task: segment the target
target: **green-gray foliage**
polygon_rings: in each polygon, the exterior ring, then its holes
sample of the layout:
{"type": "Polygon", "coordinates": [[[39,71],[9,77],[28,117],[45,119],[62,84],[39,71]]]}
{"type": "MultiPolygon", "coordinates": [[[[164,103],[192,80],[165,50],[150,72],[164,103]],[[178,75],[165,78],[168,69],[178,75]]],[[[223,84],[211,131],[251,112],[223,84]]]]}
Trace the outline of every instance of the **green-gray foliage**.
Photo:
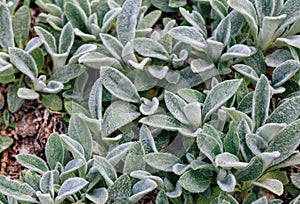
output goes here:
{"type": "MultiPolygon", "coordinates": [[[[39,99],[48,109],[69,113],[67,134],[52,133],[48,139],[45,150],[46,161],[34,155],[20,154],[16,156],[17,161],[27,169],[17,182],[0,175],[0,203],[30,202],[35,203],[135,203],[156,188],[158,193],[155,203],[169,203],[234,204],[238,203],[234,196],[238,191],[245,203],[267,203],[267,199],[260,192],[264,189],[280,197],[287,188],[299,188],[299,174],[292,175],[290,185],[286,173],[280,169],[300,164],[300,154],[296,150],[300,143],[300,81],[299,48],[300,16],[298,0],[220,0],[192,1],[192,7],[187,0],[64,0],[38,0],[34,2],[42,11],[31,28],[29,1],[20,2],[21,6],[15,1],[0,1],[0,82],[8,84],[7,105],[9,111],[13,113],[19,110],[25,100],[39,99]],[[36,31],[37,37],[32,38],[32,31],[36,31]],[[183,16],[175,19],[173,14],[183,16]]],[[[0,136],[0,153],[12,143],[10,138],[0,136]]],[[[9,122],[8,111],[4,111],[5,123],[9,122]]],[[[268,203],[280,203],[276,198],[268,203]]],[[[298,197],[290,203],[299,202],[298,197]]]]}

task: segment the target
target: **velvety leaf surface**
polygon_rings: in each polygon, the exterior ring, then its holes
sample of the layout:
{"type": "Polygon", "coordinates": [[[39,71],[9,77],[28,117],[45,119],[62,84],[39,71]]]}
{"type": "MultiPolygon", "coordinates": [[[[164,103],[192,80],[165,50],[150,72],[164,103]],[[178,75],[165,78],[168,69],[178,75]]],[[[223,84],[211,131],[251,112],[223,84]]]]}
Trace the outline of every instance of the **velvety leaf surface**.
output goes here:
{"type": "Polygon", "coordinates": [[[139,122],[144,124],[147,125],[154,127],[163,129],[173,131],[177,131],[181,126],[180,122],[175,119],[172,117],[164,115],[159,115],[159,114],[157,115],[153,115],[146,117],[142,118],[139,122]]]}
{"type": "Polygon", "coordinates": [[[140,102],[140,98],[138,93],[134,85],[126,76],[116,69],[111,67],[102,67],[100,75],[101,75],[101,82],[106,89],[113,95],[125,101],[136,103],[140,102]]]}
{"type": "Polygon", "coordinates": [[[190,192],[195,193],[201,193],[205,191],[209,186],[210,184],[210,180],[205,176],[198,171],[190,170],[182,175],[179,180],[179,182],[182,187],[190,192]]]}
{"type": "Polygon", "coordinates": [[[172,171],[172,166],[178,162],[179,162],[179,158],[176,157],[176,156],[169,153],[150,153],[144,156],[144,161],[149,165],[159,170],[164,171],[172,171]]]}
{"type": "Polygon", "coordinates": [[[128,42],[134,39],[137,24],[137,20],[140,4],[141,6],[141,0],[126,0],[123,5],[120,14],[118,15],[117,22],[117,31],[118,37],[121,43],[124,45],[128,42]]]}
{"type": "Polygon", "coordinates": [[[204,120],[207,120],[211,114],[215,111],[234,95],[238,89],[241,83],[241,80],[230,80],[220,83],[214,87],[212,89],[207,96],[203,105],[202,113],[204,117],[204,120]]]}
{"type": "Polygon", "coordinates": [[[48,166],[47,166],[46,162],[36,156],[28,154],[18,154],[16,157],[17,161],[23,166],[32,170],[38,173],[42,174],[48,170],[48,166]]]}
{"type": "Polygon", "coordinates": [[[64,156],[65,154],[63,144],[61,140],[61,139],[57,133],[54,133],[50,135],[47,141],[45,149],[45,153],[46,155],[47,161],[51,169],[54,169],[56,165],[57,162],[60,162],[62,165],[64,162],[64,156]]]}
{"type": "Polygon", "coordinates": [[[121,176],[115,181],[115,183],[108,188],[108,195],[109,197],[107,203],[115,203],[126,204],[129,202],[129,198],[131,194],[131,182],[130,177],[126,174],[125,174],[121,176]]]}
{"type": "Polygon", "coordinates": [[[300,120],[296,120],[284,128],[273,140],[269,145],[269,146],[266,151],[270,152],[275,151],[279,151],[281,156],[274,160],[272,164],[274,165],[279,163],[290,157],[299,144],[300,142],[300,131],[299,127],[300,123],[300,120]]]}
{"type": "Polygon", "coordinates": [[[31,22],[30,13],[30,9],[26,6],[22,6],[16,13],[14,17],[13,23],[13,27],[14,37],[16,43],[20,48],[24,48],[25,43],[28,37],[30,29],[30,20],[31,22]]]}
{"type": "Polygon", "coordinates": [[[134,40],[134,49],[141,55],[145,57],[151,57],[167,61],[169,60],[169,55],[167,51],[162,45],[155,41],[149,38],[137,38],[135,39],[134,40]]]}
{"type": "Polygon", "coordinates": [[[76,193],[86,186],[88,184],[87,181],[82,178],[70,178],[64,182],[60,188],[58,192],[58,194],[55,200],[55,202],[60,203],[68,197],[76,193]]]}
{"type": "Polygon", "coordinates": [[[123,101],[117,101],[113,103],[112,103],[105,112],[103,117],[103,121],[102,125],[103,129],[103,136],[107,136],[112,133],[116,130],[129,123],[138,118],[140,115],[137,108],[133,105],[127,102],[123,101]]]}
{"type": "Polygon", "coordinates": [[[270,102],[270,89],[268,80],[266,76],[262,75],[256,85],[254,94],[253,99],[252,120],[253,118],[254,127],[253,125],[254,130],[261,126],[266,122],[268,115],[269,108],[270,102]]]}
{"type": "Polygon", "coordinates": [[[21,184],[19,182],[9,179],[3,175],[0,175],[0,192],[8,196],[11,196],[15,198],[20,200],[25,201],[36,203],[38,203],[36,199],[34,198],[35,192],[35,190],[25,183],[21,184]]]}
{"type": "Polygon", "coordinates": [[[38,70],[35,62],[31,55],[30,55],[26,52],[18,48],[10,48],[9,50],[10,58],[11,62],[15,65],[17,69],[26,75],[32,80],[36,79],[38,75],[38,70]]]}
{"type": "Polygon", "coordinates": [[[90,159],[92,155],[92,135],[89,129],[84,121],[76,114],[72,115],[70,120],[69,122],[68,133],[71,138],[75,140],[81,144],[84,150],[86,160],[90,159]]]}
{"type": "Polygon", "coordinates": [[[264,179],[266,180],[262,180],[257,182],[253,182],[254,185],[264,188],[279,196],[283,194],[284,191],[283,186],[283,185],[279,180],[275,179],[264,179]]]}
{"type": "Polygon", "coordinates": [[[14,47],[14,35],[12,25],[12,23],[9,11],[6,5],[2,4],[0,6],[0,28],[1,26],[0,33],[1,38],[0,40],[0,44],[4,49],[8,50],[9,47],[14,47]]]}

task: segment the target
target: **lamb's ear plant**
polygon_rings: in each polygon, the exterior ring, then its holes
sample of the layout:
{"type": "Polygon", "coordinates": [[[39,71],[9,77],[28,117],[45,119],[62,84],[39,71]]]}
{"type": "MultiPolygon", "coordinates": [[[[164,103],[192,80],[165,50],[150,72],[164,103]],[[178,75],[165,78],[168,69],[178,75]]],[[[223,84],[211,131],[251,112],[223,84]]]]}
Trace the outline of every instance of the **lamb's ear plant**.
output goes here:
{"type": "MultiPolygon", "coordinates": [[[[222,107],[220,111],[224,110],[227,114],[227,120],[231,121],[228,133],[223,134],[220,128],[220,120],[216,123],[205,123],[211,114],[207,113],[203,107],[202,116],[204,115],[204,122],[201,129],[196,132],[196,140],[200,156],[195,155],[193,160],[189,155],[188,163],[183,162],[180,158],[170,154],[155,152],[147,154],[144,158],[147,164],[161,171],[172,172],[180,176],[179,181],[181,187],[191,193],[203,193],[207,191],[212,183],[216,183],[221,191],[232,192],[239,188],[242,194],[247,194],[248,191],[255,186],[260,188],[264,188],[278,195],[283,195],[283,185],[288,183],[286,172],[278,170],[288,164],[293,165],[299,162],[294,152],[299,144],[299,119],[299,110],[292,115],[287,111],[280,111],[284,107],[289,110],[289,106],[278,106],[269,117],[270,86],[268,81],[265,76],[262,76],[257,83],[253,98],[252,113],[252,118],[246,114],[233,108],[222,107]],[[271,121],[275,113],[279,120],[279,112],[284,113],[281,121],[271,121]],[[297,142],[288,145],[290,138],[297,142]],[[292,123],[288,122],[290,115],[294,119],[292,123]]],[[[168,125],[163,126],[164,122],[158,123],[155,115],[150,119],[144,118],[140,121],[145,124],[159,128],[163,128],[174,131],[180,131],[181,127],[173,122],[171,126],[170,119],[168,125]]],[[[213,94],[218,86],[215,86],[209,93],[204,102],[204,108],[209,101],[216,101],[222,104],[226,101],[220,101],[219,97],[226,100],[226,95],[220,93],[214,96],[213,94]]],[[[173,116],[178,119],[177,124],[185,125],[184,116],[179,117],[173,116]]],[[[180,114],[180,108],[176,108],[176,115],[180,114]]],[[[296,101],[299,100],[299,96],[290,100],[296,101]]],[[[195,107],[191,113],[199,111],[195,107]]],[[[189,114],[189,119],[192,120],[193,115],[189,114]]],[[[295,108],[300,106],[293,103],[295,108]]],[[[255,195],[255,201],[259,195],[255,195]]],[[[175,104],[182,104],[178,102],[175,104]]]]}
{"type": "Polygon", "coordinates": [[[57,46],[56,40],[53,35],[46,30],[40,27],[35,27],[35,30],[45,46],[46,49],[52,58],[53,64],[53,70],[54,72],[59,68],[63,67],[66,63],[67,58],[74,42],[74,32],[73,27],[70,22],[63,27],[63,28],[60,35],[58,47],[57,46]]]}
{"type": "Polygon", "coordinates": [[[38,98],[39,96],[38,92],[53,94],[57,93],[63,89],[63,85],[61,82],[52,80],[47,83],[46,81],[46,77],[47,76],[43,75],[38,76],[38,69],[36,63],[31,55],[24,51],[18,48],[10,48],[9,51],[10,60],[15,67],[27,77],[28,77],[30,81],[28,85],[30,85],[31,89],[24,87],[19,88],[18,91],[18,95],[20,98],[32,100],[38,98]]]}
{"type": "MultiPolygon", "coordinates": [[[[183,8],[179,9],[185,18],[192,26],[180,26],[172,29],[167,33],[173,38],[191,46],[193,49],[192,53],[194,54],[193,59],[190,63],[191,68],[194,73],[198,73],[204,77],[209,75],[206,73],[212,73],[217,70],[219,71],[215,76],[219,74],[226,74],[230,71],[230,67],[246,58],[251,56],[255,54],[256,50],[254,47],[243,44],[236,43],[232,45],[230,44],[230,40],[235,37],[235,33],[230,31],[233,29],[238,29],[231,25],[231,20],[230,16],[229,16],[223,20],[215,30],[212,37],[207,39],[206,30],[203,26],[205,22],[203,18],[200,14],[195,11],[191,14],[183,8]],[[198,24],[197,19],[202,19],[198,24]]],[[[237,14],[232,14],[232,16],[237,14]]]]}
{"type": "Polygon", "coordinates": [[[0,23],[1,29],[0,33],[1,37],[0,42],[0,83],[7,83],[11,82],[15,80],[15,75],[16,71],[9,60],[8,49],[11,47],[18,47],[24,49],[29,34],[30,26],[30,10],[27,6],[23,6],[19,8],[15,13],[14,9],[13,12],[9,10],[16,7],[13,5],[19,1],[13,2],[11,1],[12,4],[8,5],[1,2],[0,5],[0,12],[1,18],[0,23]]]}
{"type": "MultiPolygon", "coordinates": [[[[263,193],[267,191],[278,198],[287,190],[294,199],[291,203],[299,203],[300,175],[296,173],[289,177],[284,168],[300,165],[300,153],[296,150],[300,143],[300,111],[299,16],[298,0],[251,0],[211,0],[190,2],[183,0],[153,0],[149,1],[135,0],[68,0],[64,1],[37,0],[33,2],[45,11],[39,14],[33,29],[38,36],[29,40],[30,20],[29,0],[15,12],[18,1],[0,1],[0,83],[10,83],[7,100],[9,112],[16,112],[26,100],[40,99],[45,106],[53,110],[66,111],[70,116],[65,134],[52,133],[47,141],[45,151],[46,161],[34,155],[20,153],[15,159],[27,169],[16,181],[0,175],[0,203],[40,203],[44,204],[73,203],[136,203],[149,193],[157,193],[155,203],[238,204],[237,197],[244,198],[243,203],[282,203],[279,199],[270,200],[263,193]],[[175,20],[167,17],[174,15],[167,12],[176,12],[183,17],[175,20]],[[161,29],[153,28],[157,23],[162,24],[161,29]]],[[[13,142],[5,137],[0,137],[0,153],[13,142]]],[[[8,125],[7,115],[8,111],[4,111],[4,126],[8,125]]]]}
{"type": "Polygon", "coordinates": [[[279,43],[282,43],[297,47],[295,43],[297,38],[297,34],[299,31],[299,21],[300,17],[299,13],[296,8],[300,2],[294,0],[290,0],[283,2],[279,3],[276,1],[250,1],[246,0],[240,1],[235,0],[231,0],[227,2],[231,8],[242,14],[247,22],[250,31],[253,38],[253,43],[263,52],[267,51],[269,47],[270,48],[279,43]]]}
{"type": "MultiPolygon", "coordinates": [[[[33,155],[27,154],[20,154],[16,157],[17,161],[25,167],[29,169],[18,181],[11,180],[1,175],[0,191],[10,199],[17,201],[26,201],[36,203],[52,203],[79,202],[84,203],[88,202],[97,203],[113,203],[118,202],[135,203],[145,195],[153,190],[157,187],[157,183],[149,179],[138,181],[133,181],[126,173],[118,177],[115,167],[128,151],[125,163],[124,171],[129,173],[137,168],[131,163],[139,151],[144,152],[143,147],[141,142],[130,142],[119,147],[113,149],[105,155],[101,156],[92,156],[92,138],[91,134],[85,134],[89,132],[84,122],[76,120],[69,128],[73,128],[68,132],[73,134],[72,136],[62,135],[55,133],[50,136],[46,145],[46,153],[47,163],[41,159],[33,155]],[[69,159],[71,154],[74,159],[69,159]]],[[[5,199],[2,195],[3,203],[5,199]]],[[[143,160],[135,160],[140,162],[143,160]]]]}

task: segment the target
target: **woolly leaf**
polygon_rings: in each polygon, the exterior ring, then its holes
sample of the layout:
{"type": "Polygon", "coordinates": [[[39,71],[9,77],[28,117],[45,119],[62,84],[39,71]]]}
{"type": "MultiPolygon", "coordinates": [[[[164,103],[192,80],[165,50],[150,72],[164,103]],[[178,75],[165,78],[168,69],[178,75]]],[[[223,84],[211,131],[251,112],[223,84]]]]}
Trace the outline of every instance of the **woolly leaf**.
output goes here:
{"type": "Polygon", "coordinates": [[[73,45],[74,41],[74,31],[72,26],[71,23],[67,23],[63,28],[61,32],[60,38],[59,40],[59,44],[58,53],[62,54],[65,53],[69,53],[73,45]]]}
{"type": "Polygon", "coordinates": [[[151,57],[167,61],[169,60],[169,55],[165,48],[159,43],[149,38],[138,38],[134,39],[134,49],[141,55],[145,57],[151,57]]]}
{"type": "Polygon", "coordinates": [[[113,57],[119,60],[121,60],[122,51],[123,49],[123,45],[114,37],[108,34],[100,34],[100,37],[103,43],[103,44],[113,57]]]}
{"type": "Polygon", "coordinates": [[[249,163],[241,162],[239,161],[238,157],[232,154],[226,152],[221,154],[220,154],[216,156],[215,160],[216,166],[220,166],[220,167],[228,169],[233,168],[238,169],[246,167],[248,164],[249,163]]]}
{"type": "Polygon", "coordinates": [[[201,152],[206,156],[213,162],[216,156],[217,155],[222,153],[223,149],[223,148],[216,138],[207,134],[201,133],[197,135],[197,145],[201,152]]]}
{"type": "Polygon", "coordinates": [[[11,17],[8,9],[6,5],[2,3],[0,5],[0,28],[1,26],[0,33],[0,37],[1,35],[0,42],[0,46],[8,51],[9,47],[14,47],[14,35],[12,26],[11,17]]]}
{"type": "Polygon", "coordinates": [[[279,180],[275,179],[268,178],[268,179],[261,180],[256,182],[253,182],[254,185],[264,188],[275,194],[279,196],[283,194],[284,190],[283,185],[279,180]]]}
{"type": "Polygon", "coordinates": [[[144,29],[151,28],[157,21],[160,17],[162,13],[160,10],[154,10],[149,13],[142,19],[137,28],[140,29],[144,29]]]}
{"type": "Polygon", "coordinates": [[[250,129],[252,129],[253,125],[251,118],[249,116],[242,112],[235,110],[235,108],[230,108],[222,107],[223,111],[224,109],[225,111],[236,124],[238,124],[241,122],[239,121],[245,120],[247,123],[250,129]]]}
{"type": "Polygon", "coordinates": [[[285,123],[289,124],[296,120],[299,117],[300,113],[300,97],[298,96],[288,99],[275,109],[269,117],[268,120],[268,122],[273,123],[285,123]]]}
{"type": "Polygon", "coordinates": [[[106,159],[114,166],[118,164],[120,160],[124,159],[124,158],[134,143],[132,142],[128,142],[117,146],[113,149],[107,153],[106,159]]]}
{"type": "Polygon", "coordinates": [[[35,29],[36,32],[42,41],[46,48],[48,53],[50,54],[57,53],[57,48],[56,41],[53,35],[46,30],[41,27],[36,26],[35,29]]]}
{"type": "Polygon", "coordinates": [[[234,65],[233,68],[241,74],[248,78],[249,79],[255,82],[259,80],[259,78],[257,74],[253,68],[247,65],[241,64],[236,64],[238,65],[234,65]]]}
{"type": "MultiPolygon", "coordinates": [[[[213,35],[216,41],[220,42],[225,46],[227,45],[230,39],[231,35],[231,23],[230,18],[224,18],[217,27],[213,33],[213,35]]],[[[214,2],[216,2],[215,0],[214,2]]]]}
{"type": "Polygon", "coordinates": [[[91,158],[92,154],[92,135],[90,131],[85,123],[78,115],[79,114],[73,114],[69,122],[68,133],[69,134],[71,138],[75,140],[81,144],[84,150],[86,160],[88,160],[91,158]]]}
{"type": "Polygon", "coordinates": [[[228,2],[229,6],[243,15],[249,25],[250,28],[253,35],[256,36],[257,36],[258,28],[258,24],[257,26],[258,21],[256,13],[256,11],[253,4],[250,1],[246,0],[229,0],[228,2]]]}
{"type": "Polygon", "coordinates": [[[140,98],[138,93],[133,83],[124,75],[119,71],[114,68],[110,67],[102,67],[100,74],[101,76],[101,82],[106,89],[113,95],[125,101],[136,103],[140,102],[140,98]]]}
{"type": "Polygon", "coordinates": [[[108,198],[107,203],[117,203],[124,204],[129,203],[129,198],[131,194],[131,182],[130,177],[126,174],[125,174],[121,176],[108,188],[108,198]]]}
{"type": "Polygon", "coordinates": [[[60,203],[67,198],[72,195],[78,192],[85,187],[88,183],[85,179],[81,178],[69,178],[63,183],[58,192],[58,194],[55,200],[56,203],[60,203]]]}
{"type": "Polygon", "coordinates": [[[30,100],[34,100],[39,98],[39,94],[34,91],[34,90],[26,88],[19,88],[17,94],[19,98],[24,99],[30,100]]]}
{"type": "Polygon", "coordinates": [[[175,12],[178,10],[175,8],[173,8],[169,6],[169,2],[171,1],[167,0],[150,0],[151,4],[152,4],[156,7],[160,9],[165,12],[175,12]]]}
{"type": "Polygon", "coordinates": [[[256,86],[253,98],[253,103],[252,116],[254,127],[253,125],[254,130],[263,125],[266,121],[267,120],[270,103],[271,94],[268,80],[266,76],[262,75],[256,85],[256,86]]]}
{"type": "Polygon", "coordinates": [[[39,186],[41,190],[44,194],[48,193],[52,195],[53,197],[54,195],[54,175],[53,171],[49,171],[45,172],[42,176],[40,180],[40,186],[39,186]]]}
{"type": "Polygon", "coordinates": [[[46,155],[47,161],[51,169],[54,169],[57,163],[58,162],[62,164],[64,163],[64,159],[65,151],[60,136],[56,133],[54,133],[50,135],[47,141],[45,149],[45,153],[46,155]]]}
{"type": "Polygon", "coordinates": [[[201,104],[197,102],[193,102],[186,105],[185,104],[184,110],[183,110],[186,117],[189,122],[189,123],[193,125],[193,127],[197,128],[201,126],[202,122],[201,109],[201,104]]]}
{"type": "Polygon", "coordinates": [[[206,191],[210,184],[210,180],[199,171],[190,170],[182,175],[179,180],[180,185],[186,190],[192,193],[201,193],[205,191],[206,191]]]}
{"type": "Polygon", "coordinates": [[[262,27],[259,34],[258,39],[258,43],[259,47],[263,50],[267,49],[268,47],[272,42],[273,36],[276,30],[280,24],[286,17],[286,15],[284,14],[279,16],[273,17],[267,16],[263,18],[262,27]]]}
{"type": "Polygon", "coordinates": [[[70,2],[66,2],[64,6],[64,11],[67,19],[69,20],[73,27],[77,28],[82,29],[86,26],[87,22],[87,16],[83,10],[78,4],[75,4],[70,2]]]}
{"type": "Polygon", "coordinates": [[[300,40],[300,35],[295,35],[290,37],[284,38],[278,38],[276,39],[276,43],[284,44],[287,45],[300,49],[300,45],[299,38],[300,40]]]}
{"type": "Polygon", "coordinates": [[[206,121],[212,113],[218,109],[220,107],[235,94],[239,87],[242,81],[240,80],[229,80],[221,83],[220,83],[214,87],[212,89],[207,96],[203,105],[202,114],[204,116],[204,120],[206,121]]]}
{"type": "Polygon", "coordinates": [[[96,50],[97,48],[97,46],[92,44],[84,44],[80,46],[73,55],[69,61],[69,64],[73,64],[73,63],[77,62],[77,61],[81,56],[85,54],[96,50]]]}
{"type": "MultiPolygon", "coordinates": [[[[20,84],[18,83],[14,83],[10,88],[8,91],[7,98],[7,102],[9,111],[13,113],[19,110],[24,102],[24,99],[18,97],[17,93],[20,86],[20,84]]],[[[25,84],[21,83],[21,86],[25,84]]]]}
{"type": "Polygon", "coordinates": [[[22,6],[15,14],[13,24],[14,39],[19,48],[24,48],[25,43],[28,37],[30,29],[30,20],[31,22],[30,13],[30,9],[26,6],[22,6]]]}
{"type": "Polygon", "coordinates": [[[102,93],[103,87],[99,78],[94,84],[92,88],[90,93],[89,98],[88,104],[90,113],[91,113],[92,117],[98,120],[102,119],[102,93]]]}
{"type": "Polygon", "coordinates": [[[86,197],[91,201],[95,203],[101,204],[105,204],[108,199],[108,190],[105,188],[98,188],[94,189],[90,192],[86,194],[86,197]]]}
{"type": "Polygon", "coordinates": [[[162,171],[172,172],[172,166],[179,162],[180,160],[179,158],[174,155],[167,153],[149,153],[144,156],[144,160],[146,163],[152,167],[162,171]]]}
{"type": "Polygon", "coordinates": [[[236,184],[236,180],[233,174],[228,174],[225,178],[221,180],[217,180],[217,183],[218,185],[223,191],[228,192],[233,192],[236,184]]]}
{"type": "Polygon", "coordinates": [[[141,0],[126,0],[123,4],[122,9],[117,19],[117,31],[118,37],[121,43],[124,45],[128,42],[134,39],[137,24],[137,20],[140,6],[141,4],[141,0]]]}
{"type": "Polygon", "coordinates": [[[224,139],[224,146],[225,152],[228,152],[237,156],[239,154],[240,148],[240,139],[236,129],[231,126],[233,125],[230,125],[229,130],[226,135],[224,139]]]}
{"type": "Polygon", "coordinates": [[[123,9],[116,7],[118,8],[114,8],[109,11],[104,15],[103,20],[102,26],[100,31],[102,32],[100,33],[107,33],[109,31],[113,24],[115,20],[119,14],[122,10],[123,9]]]}
{"type": "Polygon", "coordinates": [[[34,198],[35,192],[35,190],[27,184],[25,183],[22,184],[16,181],[9,179],[3,175],[0,175],[0,192],[4,194],[5,195],[10,196],[16,199],[29,202],[38,203],[38,201],[34,198]]]}
{"type": "Polygon", "coordinates": [[[264,152],[268,145],[267,141],[263,140],[265,139],[260,136],[255,134],[247,134],[246,137],[246,143],[249,148],[252,152],[253,154],[257,155],[263,152],[264,152]]]}
{"type": "Polygon", "coordinates": [[[269,143],[270,141],[274,139],[274,137],[278,135],[278,134],[282,129],[286,127],[286,124],[284,123],[268,123],[263,126],[257,129],[256,134],[260,135],[265,141],[269,143]]]}
{"type": "Polygon", "coordinates": [[[196,102],[203,103],[205,99],[205,95],[200,92],[196,90],[186,88],[182,88],[184,89],[181,89],[177,91],[178,95],[182,98],[187,102],[189,103],[196,102]]]}
{"type": "Polygon", "coordinates": [[[170,92],[166,91],[164,95],[164,98],[166,105],[168,109],[175,118],[181,122],[185,124],[189,124],[188,120],[184,112],[184,107],[187,105],[184,100],[179,97],[176,95],[170,92]]]}
{"type": "Polygon", "coordinates": [[[132,188],[132,196],[130,196],[129,200],[131,203],[135,203],[141,199],[147,194],[149,193],[157,187],[157,184],[153,181],[149,179],[145,179],[147,180],[138,181],[132,188]]]}
{"type": "Polygon", "coordinates": [[[285,83],[287,81],[293,76],[294,76],[299,69],[300,65],[296,60],[288,60],[278,66],[273,72],[272,77],[272,83],[274,87],[278,87],[285,83]]]}
{"type": "Polygon", "coordinates": [[[190,24],[199,30],[204,34],[206,33],[205,22],[204,18],[202,17],[200,13],[194,10],[190,14],[185,8],[181,7],[179,10],[181,14],[185,19],[190,24]]]}
{"type": "Polygon", "coordinates": [[[65,148],[71,152],[74,158],[79,158],[85,160],[84,154],[84,150],[80,143],[66,135],[60,135],[61,138],[64,144],[65,148]]]}
{"type": "Polygon", "coordinates": [[[247,167],[236,172],[235,177],[236,175],[237,180],[242,181],[254,180],[260,177],[262,174],[264,170],[264,164],[263,159],[259,156],[255,156],[254,159],[253,157],[247,167]]]}
{"type": "Polygon", "coordinates": [[[38,70],[35,62],[32,56],[30,55],[26,52],[18,48],[10,48],[9,51],[10,57],[10,61],[15,65],[17,69],[26,75],[32,80],[34,80],[37,78],[38,74],[38,70]]]}
{"type": "Polygon", "coordinates": [[[282,130],[279,133],[271,142],[266,150],[266,151],[270,152],[274,151],[278,151],[280,152],[280,156],[273,161],[272,165],[278,164],[286,159],[292,155],[295,149],[296,149],[300,142],[300,131],[299,127],[300,123],[300,120],[296,120],[287,126],[282,130]]]}
{"type": "Polygon", "coordinates": [[[45,172],[49,170],[47,164],[41,159],[33,155],[27,154],[18,154],[16,157],[17,161],[23,166],[36,172],[42,174],[45,172]]]}
{"type": "Polygon", "coordinates": [[[102,123],[103,131],[103,136],[107,136],[114,132],[116,130],[131,122],[139,117],[140,115],[137,108],[133,105],[127,102],[123,101],[116,101],[109,106],[105,112],[103,118],[103,125],[102,123]]]}
{"type": "Polygon", "coordinates": [[[147,125],[154,127],[163,129],[173,131],[178,131],[181,126],[180,122],[175,119],[175,118],[165,115],[153,115],[146,117],[142,118],[139,122],[144,124],[147,125]]]}
{"type": "Polygon", "coordinates": [[[145,163],[143,160],[143,158],[145,154],[145,150],[144,150],[142,142],[137,142],[136,144],[132,145],[132,146],[127,155],[125,159],[123,171],[123,173],[125,173],[129,174],[134,171],[139,170],[144,170],[145,168],[145,163]]]}
{"type": "Polygon", "coordinates": [[[141,98],[141,101],[142,103],[139,109],[142,114],[146,115],[150,115],[154,114],[157,110],[159,105],[159,100],[155,97],[153,98],[151,99],[153,100],[150,100],[146,98],[141,98]]]}
{"type": "Polygon", "coordinates": [[[271,67],[277,67],[281,64],[288,60],[294,59],[293,58],[290,52],[290,51],[283,49],[278,49],[270,55],[268,55],[265,59],[266,64],[271,67]]]}
{"type": "Polygon", "coordinates": [[[83,74],[85,70],[85,66],[77,64],[70,64],[62,68],[57,70],[51,77],[49,80],[58,81],[64,84],[67,83],[73,79],[77,78],[78,77],[83,74]]]}
{"type": "Polygon", "coordinates": [[[57,95],[53,94],[43,95],[45,94],[41,95],[41,97],[43,105],[51,110],[56,111],[61,111],[63,106],[62,105],[62,101],[60,97],[57,95]]]}
{"type": "Polygon", "coordinates": [[[214,72],[212,71],[216,69],[216,68],[213,62],[210,58],[197,58],[199,59],[192,60],[191,63],[191,70],[195,73],[201,73],[201,75],[205,75],[206,72],[214,72]]]}
{"type": "Polygon", "coordinates": [[[203,50],[206,46],[206,42],[203,36],[197,29],[193,27],[184,26],[180,26],[170,30],[168,33],[175,39],[183,42],[190,45],[196,49],[201,50],[203,50]]]}
{"type": "Polygon", "coordinates": [[[89,52],[79,57],[78,62],[81,63],[82,63],[92,68],[99,69],[106,66],[112,66],[119,69],[122,69],[122,66],[118,60],[114,58],[106,56],[100,53],[96,52],[89,52]]]}
{"type": "MultiPolygon", "coordinates": [[[[112,150],[109,154],[111,155],[113,154],[115,155],[111,157],[109,161],[108,159],[98,156],[95,156],[94,159],[94,166],[97,167],[99,166],[98,170],[104,178],[108,186],[112,184],[117,178],[117,174],[115,169],[111,163],[112,159],[111,161],[111,158],[118,154],[114,154],[112,150]]],[[[127,144],[125,146],[123,145],[121,146],[126,147],[124,146],[129,147],[127,146],[131,147],[131,144],[127,144]]]]}
{"type": "Polygon", "coordinates": [[[243,58],[248,57],[252,55],[257,51],[253,49],[254,48],[241,44],[236,44],[234,45],[228,49],[226,53],[224,53],[221,57],[221,61],[227,61],[231,60],[235,58],[243,58]]]}
{"type": "Polygon", "coordinates": [[[299,9],[296,9],[300,6],[300,2],[296,0],[289,0],[285,2],[282,9],[281,8],[280,14],[285,14],[287,15],[283,22],[282,23],[280,28],[283,28],[299,19],[300,17],[300,13],[299,9]]]}
{"type": "Polygon", "coordinates": [[[296,173],[292,175],[291,174],[291,179],[293,184],[299,189],[300,189],[300,173],[296,173]]]}

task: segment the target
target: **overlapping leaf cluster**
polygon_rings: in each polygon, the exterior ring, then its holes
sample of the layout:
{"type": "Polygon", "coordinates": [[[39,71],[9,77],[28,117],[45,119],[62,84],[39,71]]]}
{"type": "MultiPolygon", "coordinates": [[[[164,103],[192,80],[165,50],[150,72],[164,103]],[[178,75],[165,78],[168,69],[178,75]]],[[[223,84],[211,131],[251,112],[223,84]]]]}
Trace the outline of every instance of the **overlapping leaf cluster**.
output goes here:
{"type": "Polygon", "coordinates": [[[300,82],[299,41],[300,23],[299,0],[216,0],[194,1],[192,7],[183,0],[144,1],[140,0],[37,0],[33,2],[45,11],[40,13],[33,28],[38,37],[28,38],[30,28],[30,8],[25,4],[16,10],[18,1],[1,1],[0,6],[0,45],[2,49],[0,55],[0,82],[13,83],[8,94],[8,107],[11,112],[17,111],[25,99],[41,99],[46,106],[54,110],[64,110],[71,114],[67,133],[62,135],[52,134],[47,141],[46,151],[47,163],[34,155],[20,154],[16,160],[29,170],[17,182],[0,176],[0,203],[29,203],[135,203],[154,189],[158,189],[156,203],[226,203],[235,204],[237,194],[244,199],[243,203],[282,203],[280,199],[268,200],[262,193],[263,188],[280,197],[287,190],[294,199],[291,203],[299,203],[300,174],[291,175],[291,184],[284,168],[300,164],[300,155],[296,150],[300,143],[300,82]],[[181,19],[163,18],[170,12],[175,12],[181,19]],[[163,27],[153,29],[159,20],[163,27]]]}

